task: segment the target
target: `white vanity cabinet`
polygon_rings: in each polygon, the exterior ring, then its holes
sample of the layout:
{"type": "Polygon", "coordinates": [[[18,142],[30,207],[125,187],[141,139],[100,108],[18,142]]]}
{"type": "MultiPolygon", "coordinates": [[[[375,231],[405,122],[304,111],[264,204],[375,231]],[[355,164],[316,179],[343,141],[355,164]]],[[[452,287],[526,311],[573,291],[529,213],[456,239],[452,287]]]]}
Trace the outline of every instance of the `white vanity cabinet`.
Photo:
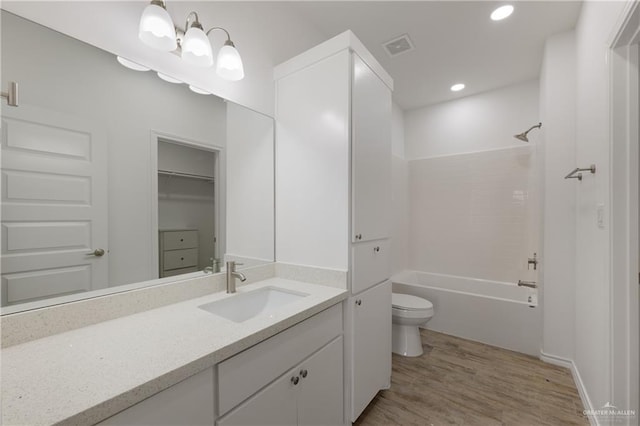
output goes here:
{"type": "Polygon", "coordinates": [[[276,81],[276,205],[276,254],[279,262],[348,271],[350,294],[346,311],[345,361],[347,406],[346,415],[354,422],[380,389],[389,388],[391,372],[391,310],[390,259],[391,163],[392,79],[353,33],[347,31],[277,66],[274,73],[276,81]]]}
{"type": "Polygon", "coordinates": [[[213,425],[215,420],[214,413],[214,368],[209,368],[191,377],[186,379],[99,423],[98,426],[129,426],[133,425],[144,426],[173,426],[177,425],[192,426],[213,425]]]}
{"type": "Polygon", "coordinates": [[[217,422],[218,426],[272,425],[276,426],[295,425],[343,425],[343,372],[342,368],[343,346],[343,337],[338,337],[306,360],[284,374],[258,393],[217,422]]]}
{"type": "Polygon", "coordinates": [[[343,337],[342,304],[328,309],[305,321],[217,365],[218,389],[217,405],[219,418],[216,424],[222,426],[245,425],[337,425],[344,424],[343,367],[343,337]]]}
{"type": "Polygon", "coordinates": [[[344,425],[343,304],[339,303],[213,366],[101,422],[99,426],[152,425],[210,426],[253,425],[344,425]]]}

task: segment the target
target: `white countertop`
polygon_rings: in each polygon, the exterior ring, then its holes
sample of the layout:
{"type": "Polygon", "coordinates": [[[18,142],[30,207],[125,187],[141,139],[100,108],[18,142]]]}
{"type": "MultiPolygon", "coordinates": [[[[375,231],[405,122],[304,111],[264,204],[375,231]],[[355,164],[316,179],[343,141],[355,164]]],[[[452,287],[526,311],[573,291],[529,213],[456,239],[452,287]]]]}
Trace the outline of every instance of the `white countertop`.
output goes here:
{"type": "Polygon", "coordinates": [[[242,293],[266,286],[273,286],[306,293],[310,295],[285,306],[275,315],[252,318],[242,323],[235,323],[198,308],[202,304],[232,296],[225,293],[217,293],[47,337],[1,350],[2,408],[2,425],[94,424],[164,389],[288,328],[309,317],[345,299],[347,294],[346,290],[278,278],[271,279],[240,287],[237,292],[242,293]]]}

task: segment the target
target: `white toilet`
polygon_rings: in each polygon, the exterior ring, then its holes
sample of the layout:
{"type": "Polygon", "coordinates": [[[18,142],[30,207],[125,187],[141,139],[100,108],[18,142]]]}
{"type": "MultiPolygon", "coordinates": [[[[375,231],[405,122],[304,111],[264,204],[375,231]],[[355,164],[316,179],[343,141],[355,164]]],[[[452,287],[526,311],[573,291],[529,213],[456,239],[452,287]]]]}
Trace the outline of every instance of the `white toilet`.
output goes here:
{"type": "Polygon", "coordinates": [[[419,329],[419,326],[424,324],[430,320],[433,315],[433,304],[427,300],[419,297],[405,294],[392,293],[392,351],[397,354],[412,357],[421,356],[423,352],[419,329]]]}

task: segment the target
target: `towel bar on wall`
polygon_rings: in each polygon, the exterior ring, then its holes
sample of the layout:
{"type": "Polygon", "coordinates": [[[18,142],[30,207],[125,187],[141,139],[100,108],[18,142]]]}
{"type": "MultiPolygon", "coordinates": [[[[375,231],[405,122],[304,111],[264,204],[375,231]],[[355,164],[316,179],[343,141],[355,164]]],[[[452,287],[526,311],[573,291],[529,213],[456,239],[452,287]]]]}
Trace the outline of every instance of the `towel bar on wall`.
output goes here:
{"type": "Polygon", "coordinates": [[[582,173],[578,172],[588,171],[593,174],[597,173],[596,172],[596,165],[591,163],[590,167],[586,168],[576,168],[566,175],[564,179],[569,179],[574,178],[579,180],[580,182],[582,179],[582,173]]]}

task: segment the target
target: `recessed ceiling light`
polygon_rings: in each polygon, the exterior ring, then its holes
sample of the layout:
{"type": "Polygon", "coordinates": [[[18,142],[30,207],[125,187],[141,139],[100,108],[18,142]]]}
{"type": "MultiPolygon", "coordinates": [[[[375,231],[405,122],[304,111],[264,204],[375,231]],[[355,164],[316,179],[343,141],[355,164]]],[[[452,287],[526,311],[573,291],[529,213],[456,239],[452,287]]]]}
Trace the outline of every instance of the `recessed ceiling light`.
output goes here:
{"type": "Polygon", "coordinates": [[[513,13],[514,9],[515,8],[511,5],[504,5],[500,7],[499,7],[492,12],[490,16],[492,20],[497,21],[502,20],[508,17],[513,13]]]}
{"type": "Polygon", "coordinates": [[[463,90],[465,88],[465,84],[461,83],[458,83],[451,86],[450,90],[455,92],[463,90]]]}
{"type": "Polygon", "coordinates": [[[211,94],[209,92],[194,86],[190,85],[189,84],[189,89],[195,93],[203,95],[207,95],[211,94]]]}
{"type": "Polygon", "coordinates": [[[160,72],[157,72],[158,77],[167,82],[176,84],[180,84],[183,82],[182,81],[167,75],[160,72]]]}
{"type": "Polygon", "coordinates": [[[117,57],[117,61],[122,65],[130,69],[137,71],[148,71],[151,69],[149,68],[144,66],[136,63],[125,58],[118,56],[117,57]]]}

